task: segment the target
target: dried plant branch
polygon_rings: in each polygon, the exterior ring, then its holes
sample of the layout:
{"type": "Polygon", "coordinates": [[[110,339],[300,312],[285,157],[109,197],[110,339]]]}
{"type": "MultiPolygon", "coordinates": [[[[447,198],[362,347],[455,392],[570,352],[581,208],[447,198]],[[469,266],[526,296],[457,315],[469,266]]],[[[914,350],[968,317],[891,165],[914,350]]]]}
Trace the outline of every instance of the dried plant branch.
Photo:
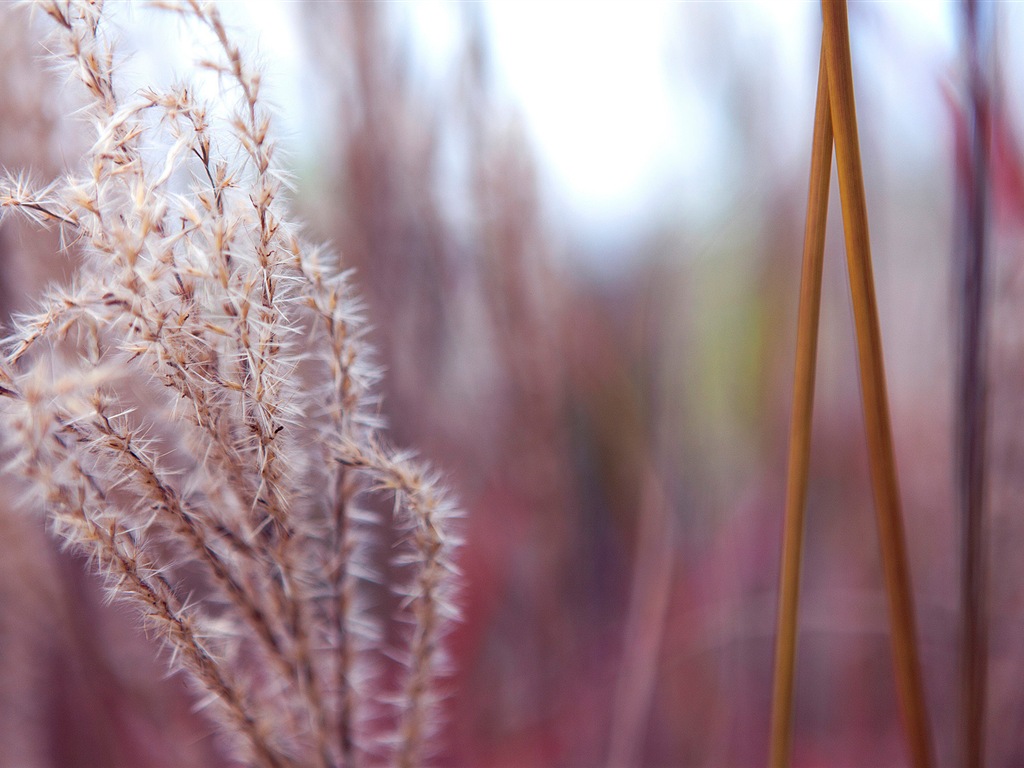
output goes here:
{"type": "Polygon", "coordinates": [[[888,404],[880,330],[871,261],[866,202],[857,131],[846,0],[822,0],[825,49],[836,156],[857,341],[862,395],[870,464],[889,610],[897,686],[913,764],[921,767],[933,764],[931,740],[917,643],[915,619],[888,404]]]}
{"type": "Polygon", "coordinates": [[[102,4],[78,0],[40,4],[57,28],[54,48],[89,94],[85,114],[98,136],[79,170],[41,189],[14,175],[0,183],[0,205],[38,222],[67,228],[82,246],[83,262],[71,286],[53,288],[5,340],[0,389],[13,466],[31,484],[62,538],[88,553],[107,578],[112,595],[134,603],[171,652],[172,664],[195,682],[237,758],[262,766],[352,767],[385,753],[399,766],[421,765],[432,733],[445,627],[453,617],[453,505],[433,471],[385,445],[372,391],[378,377],[365,336],[361,305],[352,295],[345,273],[324,265],[319,251],[303,242],[283,205],[269,115],[260,96],[260,77],[231,38],[214,4],[160,3],[212,33],[225,63],[203,62],[237,86],[240,101],[219,130],[220,106],[201,102],[189,85],[120,94],[114,84],[119,60],[106,35],[102,4]],[[406,599],[397,620],[411,624],[404,649],[384,649],[374,625],[389,618],[369,615],[359,596],[368,571],[360,561],[373,533],[359,501],[365,494],[385,494],[395,499],[403,580],[389,586],[406,599]],[[369,687],[375,661],[402,656],[409,670],[398,691],[369,687]],[[365,712],[377,699],[397,702],[394,730],[373,725],[365,712]],[[165,147],[160,163],[149,160],[142,147],[165,147]]]}
{"type": "Polygon", "coordinates": [[[800,574],[810,453],[824,250],[833,143],[833,136],[824,44],[823,40],[819,68],[811,163],[798,314],[793,403],[790,428],[790,436],[775,655],[771,740],[769,765],[780,768],[788,764],[791,744],[800,574]]]}
{"type": "Polygon", "coordinates": [[[435,475],[428,468],[416,465],[410,456],[391,453],[374,441],[367,444],[346,443],[339,446],[339,463],[365,472],[376,482],[376,489],[394,495],[397,511],[402,513],[396,522],[405,533],[408,552],[398,557],[397,564],[413,567],[413,574],[402,591],[415,619],[405,663],[408,669],[401,699],[395,764],[404,768],[421,765],[423,749],[435,725],[431,713],[438,699],[431,683],[443,669],[446,660],[439,641],[446,623],[457,618],[451,592],[452,552],[459,542],[448,531],[448,521],[458,513],[444,494],[435,475]]]}

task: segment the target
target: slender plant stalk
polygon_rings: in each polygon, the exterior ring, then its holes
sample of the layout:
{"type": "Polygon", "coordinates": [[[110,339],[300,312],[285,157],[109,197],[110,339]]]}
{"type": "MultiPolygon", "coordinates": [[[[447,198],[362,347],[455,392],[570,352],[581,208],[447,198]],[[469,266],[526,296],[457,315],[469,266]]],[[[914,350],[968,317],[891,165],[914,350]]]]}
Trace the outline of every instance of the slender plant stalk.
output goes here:
{"type": "Polygon", "coordinates": [[[968,101],[965,117],[969,153],[958,170],[960,259],[962,287],[960,314],[960,340],[957,403],[958,424],[958,486],[962,521],[961,648],[962,764],[968,768],[980,768],[984,763],[984,725],[987,664],[986,609],[985,602],[984,511],[985,446],[987,399],[985,376],[986,319],[985,314],[985,275],[986,271],[989,103],[982,62],[978,2],[968,0],[964,3],[966,56],[968,64],[968,101]]]}
{"type": "Polygon", "coordinates": [[[353,579],[348,565],[354,553],[350,515],[352,484],[345,474],[345,466],[339,466],[335,477],[334,524],[334,550],[338,559],[334,572],[334,619],[338,640],[336,678],[338,711],[337,724],[337,734],[341,768],[356,768],[356,758],[353,734],[354,697],[351,677],[354,657],[354,650],[350,627],[350,614],[353,609],[353,579]]]}
{"type": "Polygon", "coordinates": [[[820,61],[812,149],[811,170],[806,220],[798,316],[793,403],[790,430],[785,515],[776,640],[770,753],[770,766],[780,768],[787,764],[791,745],[793,700],[800,570],[809,464],[825,235],[831,168],[833,137],[826,66],[823,47],[820,61]]]}
{"type": "Polygon", "coordinates": [[[659,655],[671,598],[674,567],[674,521],[662,481],[652,466],[646,471],[639,513],[639,528],[623,655],[616,686],[607,764],[608,768],[639,764],[642,756],[644,731],[657,681],[659,655]]]}
{"type": "Polygon", "coordinates": [[[862,396],[884,576],[889,600],[890,620],[897,688],[913,765],[921,768],[934,764],[916,640],[915,619],[889,412],[879,323],[871,263],[867,211],[858,140],[846,0],[822,0],[825,49],[838,172],[859,360],[862,396]]]}

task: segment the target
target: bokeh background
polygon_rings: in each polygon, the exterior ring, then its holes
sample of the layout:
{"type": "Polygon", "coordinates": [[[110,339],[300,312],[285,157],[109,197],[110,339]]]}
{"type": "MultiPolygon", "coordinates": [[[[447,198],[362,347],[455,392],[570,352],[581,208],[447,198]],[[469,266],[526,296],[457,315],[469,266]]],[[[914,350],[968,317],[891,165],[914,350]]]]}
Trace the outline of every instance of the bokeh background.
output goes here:
{"type": "MultiPolygon", "coordinates": [[[[815,3],[558,2],[224,2],[224,12],[263,64],[295,190],[294,203],[314,239],[329,241],[356,274],[386,377],[381,405],[395,440],[443,467],[465,508],[461,623],[450,640],[455,664],[437,764],[454,766],[748,766],[765,762],[797,296],[821,19],[815,3]]],[[[959,179],[968,127],[963,9],[958,2],[851,3],[852,47],[875,268],[928,702],[940,765],[957,764],[958,515],[955,500],[954,436],[959,179]]],[[[59,549],[8,492],[0,519],[0,767],[222,766],[214,739],[125,610],[107,604],[80,559],[59,549]]],[[[895,699],[885,603],[868,477],[838,201],[834,184],[826,262],[798,653],[794,765],[899,766],[907,760],[895,699]]],[[[987,759],[992,766],[1024,765],[1024,515],[1024,268],[1024,5],[984,5],[982,45],[992,106],[988,494],[991,637],[987,759]]],[[[24,13],[5,8],[0,33],[0,164],[53,177],[88,138],[67,114],[73,100],[36,59],[43,50],[24,13]]],[[[0,229],[0,298],[5,315],[30,308],[32,293],[71,267],[54,237],[7,218],[0,229]]],[[[114,8],[127,60],[125,87],[186,73],[195,53],[182,31],[144,8],[114,8]]]]}

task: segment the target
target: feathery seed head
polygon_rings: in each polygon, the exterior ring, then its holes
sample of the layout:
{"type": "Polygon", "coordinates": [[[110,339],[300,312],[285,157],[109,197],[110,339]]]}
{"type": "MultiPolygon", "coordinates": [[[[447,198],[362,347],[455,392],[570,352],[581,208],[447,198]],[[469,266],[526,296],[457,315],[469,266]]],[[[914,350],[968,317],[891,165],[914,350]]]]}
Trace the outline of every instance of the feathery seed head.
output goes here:
{"type": "Polygon", "coordinates": [[[8,175],[0,184],[0,208],[73,232],[83,256],[73,287],[51,291],[5,340],[0,386],[11,463],[47,505],[54,532],[87,554],[108,580],[110,595],[138,606],[152,635],[169,647],[172,666],[186,673],[241,758],[263,766],[335,766],[352,756],[390,752],[398,765],[416,764],[432,732],[435,682],[443,670],[440,642],[453,615],[453,509],[433,471],[385,443],[372,389],[380,375],[365,341],[364,309],[324,251],[303,242],[282,200],[287,176],[277,169],[270,111],[262,104],[260,75],[232,41],[214,4],[157,2],[214,33],[220,60],[204,63],[221,75],[224,97],[237,96],[226,130],[218,130],[188,84],[142,89],[128,100],[115,88],[117,60],[106,33],[102,4],[70,0],[39,5],[57,26],[56,49],[84,85],[97,138],[76,169],[52,184],[37,188],[25,175],[8,175]],[[379,617],[370,615],[362,588],[378,578],[366,555],[378,521],[360,495],[377,492],[394,498],[399,581],[390,587],[404,598],[398,620],[408,625],[404,683],[390,694],[400,711],[392,734],[370,725],[371,697],[386,698],[375,670],[386,655],[379,617]],[[142,147],[165,148],[158,159],[142,147]]]}

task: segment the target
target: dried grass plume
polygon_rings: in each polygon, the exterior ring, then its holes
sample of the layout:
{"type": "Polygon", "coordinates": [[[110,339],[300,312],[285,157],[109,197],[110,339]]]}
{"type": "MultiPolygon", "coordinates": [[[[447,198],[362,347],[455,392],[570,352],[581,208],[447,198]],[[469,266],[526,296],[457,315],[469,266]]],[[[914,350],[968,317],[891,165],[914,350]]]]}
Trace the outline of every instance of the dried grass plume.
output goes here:
{"type": "Polygon", "coordinates": [[[229,35],[215,5],[196,2],[159,4],[211,38],[217,53],[201,65],[218,73],[222,99],[207,104],[189,84],[124,93],[101,2],[69,0],[38,4],[56,27],[51,49],[88,96],[82,116],[94,132],[92,148],[65,176],[43,185],[13,173],[0,186],[0,206],[58,230],[81,259],[72,283],[51,288],[35,313],[21,318],[4,342],[0,392],[10,468],[26,480],[26,507],[44,508],[55,532],[105,574],[111,597],[137,606],[151,635],[168,647],[172,668],[185,672],[236,758],[258,766],[418,765],[427,760],[443,666],[442,638],[453,616],[453,504],[432,470],[386,445],[372,392],[377,378],[364,337],[362,311],[335,259],[306,243],[284,206],[269,113],[261,94],[261,78],[229,35]],[[365,596],[375,576],[368,551],[385,534],[398,537],[379,544],[393,554],[387,586],[402,597],[394,629],[386,629],[365,596]],[[374,512],[370,497],[394,502],[385,526],[374,512]],[[378,674],[393,658],[403,664],[401,675],[378,674]]]}

